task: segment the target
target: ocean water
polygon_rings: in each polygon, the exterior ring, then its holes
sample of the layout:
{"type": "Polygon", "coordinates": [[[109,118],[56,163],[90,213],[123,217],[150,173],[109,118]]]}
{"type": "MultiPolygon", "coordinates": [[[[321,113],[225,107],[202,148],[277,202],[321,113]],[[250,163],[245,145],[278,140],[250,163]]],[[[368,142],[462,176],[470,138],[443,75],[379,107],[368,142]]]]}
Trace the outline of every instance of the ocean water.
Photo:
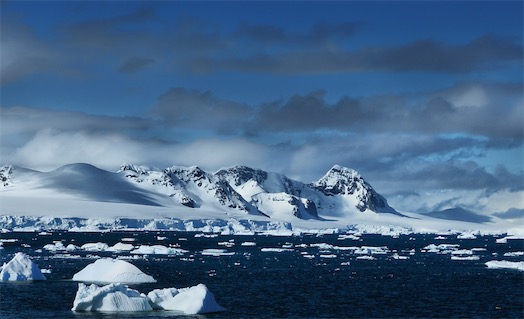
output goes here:
{"type": "Polygon", "coordinates": [[[391,236],[363,235],[356,239],[344,238],[337,235],[269,236],[262,235],[248,236],[210,236],[187,232],[116,232],[94,233],[53,232],[49,234],[27,233],[1,233],[4,249],[0,250],[0,263],[9,261],[15,253],[21,251],[29,255],[41,269],[51,269],[47,281],[33,282],[0,283],[0,318],[198,318],[524,318],[524,272],[512,269],[488,269],[484,263],[490,260],[524,261],[524,256],[516,252],[524,251],[524,240],[509,240],[504,244],[498,244],[494,236],[479,236],[475,239],[459,239],[454,235],[446,235],[444,239],[427,234],[391,236]],[[74,274],[99,257],[126,258],[143,271],[157,279],[157,283],[130,285],[130,287],[146,293],[154,289],[171,287],[182,288],[204,283],[227,312],[186,317],[170,311],[155,311],[143,313],[95,313],[71,311],[78,284],[70,280],[74,274]],[[42,249],[44,245],[59,241],[80,246],[86,243],[103,242],[111,246],[128,238],[133,245],[175,245],[190,252],[180,255],[135,255],[124,253],[73,251],[75,252],[51,252],[42,249]],[[431,244],[456,244],[454,256],[448,251],[424,252],[424,248],[431,244]],[[219,256],[202,255],[203,249],[224,249],[233,255],[219,256]],[[478,256],[478,260],[453,260],[451,256],[460,257],[478,256]],[[243,242],[257,243],[253,246],[242,246],[243,242]],[[408,259],[395,259],[399,255],[408,259]]]}

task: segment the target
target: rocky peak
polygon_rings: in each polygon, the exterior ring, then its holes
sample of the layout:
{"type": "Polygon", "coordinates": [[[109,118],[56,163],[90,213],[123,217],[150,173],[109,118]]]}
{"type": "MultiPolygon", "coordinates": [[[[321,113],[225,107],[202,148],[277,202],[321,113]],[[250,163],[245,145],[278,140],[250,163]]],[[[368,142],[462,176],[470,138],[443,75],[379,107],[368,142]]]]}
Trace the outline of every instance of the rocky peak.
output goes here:
{"type": "Polygon", "coordinates": [[[255,169],[244,166],[238,165],[231,168],[221,170],[214,174],[221,179],[227,181],[234,186],[238,186],[245,183],[250,180],[255,181],[260,184],[264,182],[268,178],[268,173],[259,169],[255,169]]]}
{"type": "Polygon", "coordinates": [[[10,185],[12,182],[11,176],[12,174],[13,169],[12,165],[4,165],[0,167],[0,184],[5,187],[6,186],[10,185]]]}
{"type": "Polygon", "coordinates": [[[359,192],[371,188],[357,171],[344,167],[335,164],[324,176],[317,181],[311,184],[311,186],[321,191],[327,195],[343,195],[354,194],[356,190],[359,192]]]}

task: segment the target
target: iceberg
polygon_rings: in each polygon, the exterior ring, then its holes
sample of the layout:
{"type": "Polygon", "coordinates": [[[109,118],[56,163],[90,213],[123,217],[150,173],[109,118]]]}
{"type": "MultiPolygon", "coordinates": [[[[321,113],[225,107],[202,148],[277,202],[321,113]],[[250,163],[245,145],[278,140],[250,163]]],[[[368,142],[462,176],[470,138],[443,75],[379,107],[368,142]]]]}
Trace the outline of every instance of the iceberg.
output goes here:
{"type": "Polygon", "coordinates": [[[488,268],[495,269],[505,268],[514,269],[522,271],[524,271],[524,261],[517,262],[507,261],[501,260],[503,261],[493,260],[485,263],[485,264],[488,268]]]}
{"type": "Polygon", "coordinates": [[[77,311],[123,312],[128,312],[149,311],[153,310],[146,295],[145,295],[122,284],[111,284],[101,287],[94,284],[88,285],[79,282],[78,290],[74,300],[72,310],[77,311]]]}
{"type": "Polygon", "coordinates": [[[36,264],[32,262],[28,255],[20,252],[15,254],[12,260],[0,267],[0,281],[16,281],[39,280],[46,280],[46,278],[36,264]]]}
{"type": "Polygon", "coordinates": [[[199,284],[199,285],[187,288],[183,288],[179,289],[175,288],[157,289],[149,292],[147,296],[151,301],[153,308],[158,309],[171,310],[183,312],[185,314],[198,314],[225,311],[225,309],[217,304],[213,295],[204,284],[199,284]]]}
{"type": "Polygon", "coordinates": [[[154,278],[144,273],[138,268],[130,263],[123,260],[119,260],[110,258],[103,258],[95,261],[95,262],[88,265],[73,276],[72,280],[77,281],[112,283],[138,283],[157,282],[154,278]]]}

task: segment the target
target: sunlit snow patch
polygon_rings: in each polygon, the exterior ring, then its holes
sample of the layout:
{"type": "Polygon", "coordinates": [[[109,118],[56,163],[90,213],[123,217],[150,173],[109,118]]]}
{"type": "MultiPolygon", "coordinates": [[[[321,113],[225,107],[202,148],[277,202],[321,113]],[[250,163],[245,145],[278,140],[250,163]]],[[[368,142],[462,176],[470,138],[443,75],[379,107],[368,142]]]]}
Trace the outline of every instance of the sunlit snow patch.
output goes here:
{"type": "Polygon", "coordinates": [[[151,311],[152,309],[147,296],[122,284],[111,284],[101,287],[94,284],[89,285],[89,286],[79,282],[78,290],[72,308],[73,311],[89,311],[112,312],[126,312],[151,311]]]}
{"type": "Polygon", "coordinates": [[[135,266],[123,260],[118,260],[110,258],[103,258],[95,261],[95,262],[88,265],[73,276],[72,280],[77,281],[93,282],[112,283],[136,283],[157,282],[152,276],[147,275],[135,266]]]}
{"type": "Polygon", "coordinates": [[[0,267],[0,281],[16,281],[39,280],[46,280],[46,278],[36,264],[32,262],[30,257],[23,253],[19,252],[15,254],[12,260],[0,267]]]}
{"type": "Polygon", "coordinates": [[[157,289],[152,291],[147,295],[152,304],[153,308],[158,309],[171,310],[183,312],[185,314],[198,314],[225,311],[225,309],[217,304],[213,295],[204,284],[199,284],[199,285],[187,288],[179,289],[175,288],[157,289]]]}

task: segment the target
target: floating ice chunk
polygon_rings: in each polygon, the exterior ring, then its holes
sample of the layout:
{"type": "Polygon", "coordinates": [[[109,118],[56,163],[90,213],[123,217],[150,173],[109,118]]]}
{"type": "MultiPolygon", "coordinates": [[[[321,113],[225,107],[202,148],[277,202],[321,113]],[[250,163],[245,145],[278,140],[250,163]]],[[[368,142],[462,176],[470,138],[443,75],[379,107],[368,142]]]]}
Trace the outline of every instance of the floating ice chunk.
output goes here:
{"type": "Polygon", "coordinates": [[[135,266],[130,263],[123,260],[119,260],[110,258],[103,258],[95,261],[95,262],[88,265],[73,276],[72,280],[77,281],[112,283],[136,283],[157,282],[152,276],[147,275],[135,266]]]}
{"type": "Polygon", "coordinates": [[[167,247],[162,245],[154,245],[150,246],[146,245],[142,245],[138,248],[130,252],[133,254],[137,254],[158,255],[183,255],[183,254],[188,252],[189,251],[178,248],[167,247]]]}
{"type": "Polygon", "coordinates": [[[222,249],[204,249],[201,253],[202,255],[213,256],[231,256],[235,254],[235,252],[227,252],[226,250],[222,249]]]}
{"type": "Polygon", "coordinates": [[[464,232],[466,233],[462,233],[458,235],[457,234],[457,239],[475,239],[478,237],[474,234],[469,232],[464,232]]]}
{"type": "Polygon", "coordinates": [[[524,239],[524,237],[520,236],[507,236],[502,238],[496,239],[496,243],[501,244],[506,244],[508,240],[520,240],[524,239]]]}
{"type": "Polygon", "coordinates": [[[107,251],[116,252],[125,251],[129,251],[133,250],[134,246],[132,244],[128,244],[120,242],[108,248],[107,247],[107,251]]]}
{"type": "Polygon", "coordinates": [[[32,262],[28,255],[18,252],[9,262],[4,264],[0,269],[0,281],[16,281],[39,280],[46,280],[46,278],[36,264],[32,262]]]}
{"type": "Polygon", "coordinates": [[[82,250],[89,251],[105,251],[110,247],[105,243],[98,242],[96,243],[87,243],[83,245],[80,247],[82,250]]]}
{"type": "Polygon", "coordinates": [[[262,247],[261,252],[282,252],[293,251],[293,249],[285,248],[263,248],[262,247]]]}
{"type": "Polygon", "coordinates": [[[372,256],[364,255],[365,256],[360,256],[356,257],[356,259],[361,260],[376,260],[376,258],[372,256]]]}
{"type": "Polygon", "coordinates": [[[153,308],[158,309],[171,310],[183,312],[185,314],[198,314],[225,311],[225,309],[219,305],[217,303],[213,295],[204,284],[199,284],[199,285],[187,288],[178,289],[174,288],[158,289],[151,291],[147,296],[151,301],[153,308]]]}
{"type": "Polygon", "coordinates": [[[398,260],[406,260],[410,258],[408,256],[404,256],[397,254],[399,253],[393,253],[395,254],[391,255],[391,258],[398,260]]]}
{"type": "Polygon", "coordinates": [[[254,242],[245,242],[241,243],[241,246],[256,246],[256,243],[254,242]]]}
{"type": "Polygon", "coordinates": [[[61,251],[74,251],[79,249],[79,247],[75,245],[71,244],[64,246],[64,244],[60,241],[54,241],[53,244],[48,244],[44,245],[43,249],[54,252],[61,251]]]}
{"type": "Polygon", "coordinates": [[[122,284],[111,284],[101,287],[94,284],[88,285],[90,286],[80,283],[74,300],[72,310],[75,311],[89,311],[112,312],[126,312],[151,311],[152,308],[146,295],[142,294],[135,290],[129,288],[122,284]]]}
{"type": "Polygon", "coordinates": [[[515,252],[510,252],[504,253],[503,257],[513,257],[524,256],[524,252],[522,251],[519,251],[515,252]]]}
{"type": "Polygon", "coordinates": [[[473,251],[471,250],[465,249],[461,249],[459,250],[455,250],[450,253],[454,256],[461,255],[473,255],[473,251]]]}
{"type": "Polygon", "coordinates": [[[485,263],[485,265],[489,268],[495,269],[504,268],[516,269],[522,271],[524,271],[524,261],[515,262],[509,261],[503,261],[493,260],[485,263]]]}
{"type": "Polygon", "coordinates": [[[350,239],[353,240],[360,240],[361,238],[357,236],[351,234],[341,235],[343,234],[339,235],[337,239],[340,240],[350,239]]]}
{"type": "Polygon", "coordinates": [[[451,260],[460,261],[473,261],[481,259],[479,258],[481,257],[476,255],[466,256],[461,256],[453,255],[452,257],[451,255],[451,260]]]}
{"type": "Polygon", "coordinates": [[[430,244],[421,249],[425,252],[432,253],[447,254],[452,252],[453,251],[457,250],[460,245],[456,244],[441,244],[437,245],[433,244],[430,244]]]}
{"type": "Polygon", "coordinates": [[[320,254],[319,257],[322,258],[337,258],[338,256],[334,254],[320,254]]]}

